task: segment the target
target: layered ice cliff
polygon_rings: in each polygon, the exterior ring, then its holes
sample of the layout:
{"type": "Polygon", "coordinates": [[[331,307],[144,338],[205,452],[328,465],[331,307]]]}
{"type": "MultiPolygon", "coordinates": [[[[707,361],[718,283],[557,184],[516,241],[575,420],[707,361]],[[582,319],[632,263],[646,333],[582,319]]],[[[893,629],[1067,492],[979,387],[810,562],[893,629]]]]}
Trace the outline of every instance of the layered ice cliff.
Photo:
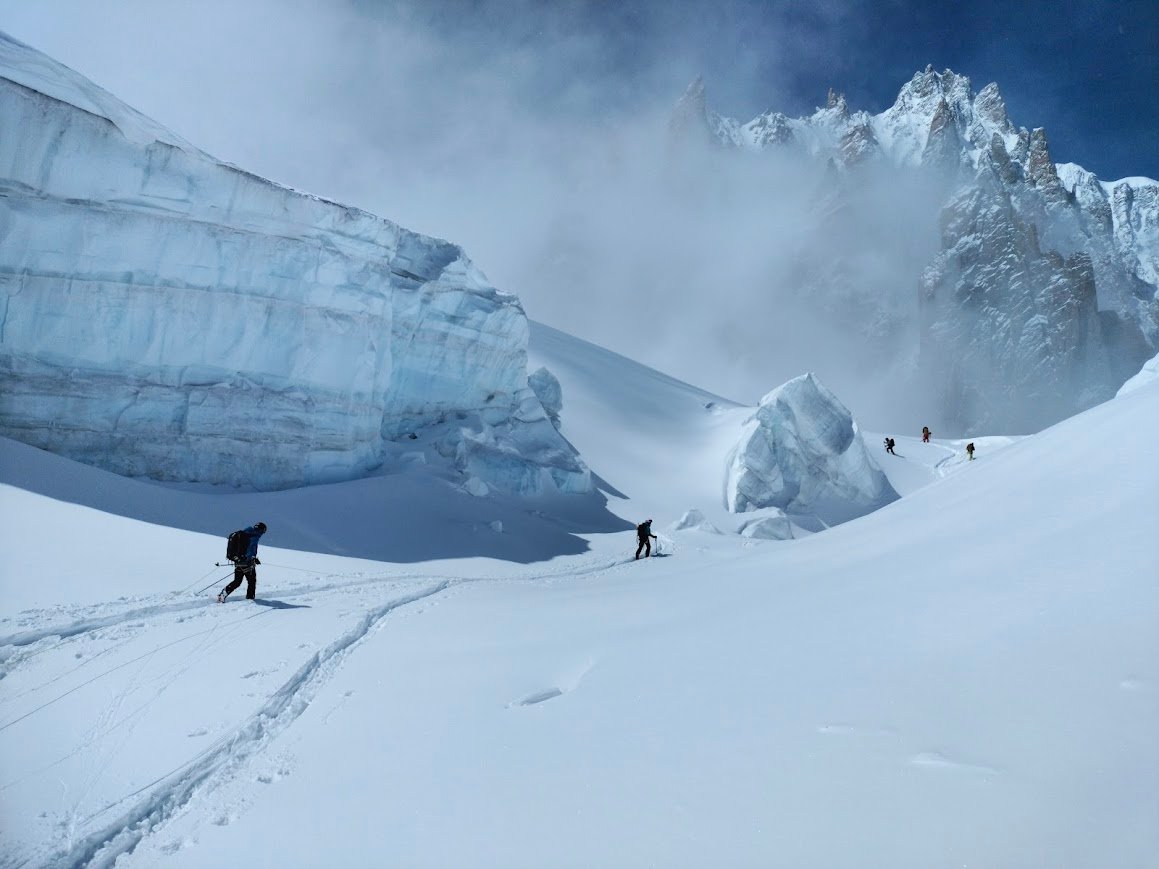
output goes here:
{"type": "MultiPolygon", "coordinates": [[[[763,397],[754,415],[746,422],[743,435],[729,458],[725,484],[726,504],[731,511],[740,513],[772,507],[789,513],[815,516],[830,525],[863,515],[897,499],[898,495],[869,454],[848,409],[810,373],[791,380],[763,397]]],[[[792,535],[785,520],[762,523],[751,528],[750,536],[786,538],[792,535]]]]}
{"type": "MultiPolygon", "coordinates": [[[[825,161],[833,168],[815,202],[818,244],[801,255],[802,295],[812,300],[858,344],[883,341],[881,374],[895,381],[900,368],[925,405],[938,405],[943,427],[962,432],[986,428],[1032,431],[1105,399],[1159,347],[1159,183],[1142,177],[1104,183],[1079,166],[1053,163],[1045,130],[1015,127],[996,83],[974,92],[968,77],[927,67],[902,87],[893,105],[879,114],[850,110],[844,97],[831,91],[826,104],[807,117],[793,118],[771,110],[744,124],[709,110],[701,80],[694,82],[675,109],[672,125],[677,134],[739,150],[803,155],[825,161]],[[901,263],[877,284],[867,268],[880,244],[874,237],[863,243],[839,218],[866,188],[866,178],[898,179],[901,172],[925,180],[940,202],[940,249],[908,271],[901,263]],[[901,296],[892,291],[900,276],[907,289],[901,296]]],[[[879,210],[884,221],[891,206],[883,202],[879,210]]]]}
{"type": "Polygon", "coordinates": [[[278,186],[205,154],[40,52],[0,35],[0,434],[124,474],[272,489],[359,477],[389,461],[394,446],[426,429],[459,469],[512,492],[590,489],[588,470],[557,432],[526,382],[527,321],[517,298],[495,289],[454,244],[414,233],[376,216],[278,186]]]}

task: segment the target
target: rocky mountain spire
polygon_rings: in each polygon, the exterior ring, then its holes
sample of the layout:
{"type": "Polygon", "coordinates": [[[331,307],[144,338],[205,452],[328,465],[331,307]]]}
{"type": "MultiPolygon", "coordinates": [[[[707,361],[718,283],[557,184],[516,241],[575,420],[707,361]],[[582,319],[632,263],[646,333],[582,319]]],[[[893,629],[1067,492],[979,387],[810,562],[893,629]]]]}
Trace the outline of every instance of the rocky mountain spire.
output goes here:
{"type": "Polygon", "coordinates": [[[1030,133],[1029,151],[1027,162],[1027,176],[1031,183],[1039,189],[1048,204],[1055,205],[1066,202],[1067,195],[1061,184],[1056,168],[1051,158],[1044,128],[1036,128],[1030,133]]]}

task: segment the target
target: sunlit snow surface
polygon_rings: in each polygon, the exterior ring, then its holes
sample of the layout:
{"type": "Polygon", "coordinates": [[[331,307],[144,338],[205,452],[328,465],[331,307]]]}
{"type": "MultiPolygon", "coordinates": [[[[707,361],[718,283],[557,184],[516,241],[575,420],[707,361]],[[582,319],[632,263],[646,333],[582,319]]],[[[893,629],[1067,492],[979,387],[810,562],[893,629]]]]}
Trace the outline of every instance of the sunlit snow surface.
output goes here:
{"type": "Polygon", "coordinates": [[[6,441],[0,452],[0,486],[3,604],[0,634],[0,860],[4,866],[551,866],[1021,866],[1152,867],[1159,848],[1159,616],[1153,535],[1159,511],[1159,388],[1153,382],[1028,439],[978,438],[973,462],[958,441],[919,442],[920,421],[898,421],[896,456],[874,456],[903,498],[872,514],[800,540],[742,539],[723,501],[721,461],[751,410],[552,331],[534,328],[530,356],[563,384],[562,433],[583,452],[621,522],[615,533],[569,533],[584,518],[559,512],[576,499],[545,502],[519,526],[511,504],[400,476],[269,494],[213,495],[124,480],[6,441]],[[225,535],[244,520],[267,519],[256,602],[213,603],[225,535]],[[654,517],[663,556],[635,563],[633,522],[654,517]],[[308,552],[311,533],[325,552],[375,551],[377,561],[308,552]],[[500,558],[465,555],[484,540],[506,540],[500,558]],[[389,552],[425,548],[430,558],[398,565],[389,552]],[[667,530],[693,507],[704,517],[687,530],[667,530]],[[564,555],[570,538],[590,546],[564,555]]]}

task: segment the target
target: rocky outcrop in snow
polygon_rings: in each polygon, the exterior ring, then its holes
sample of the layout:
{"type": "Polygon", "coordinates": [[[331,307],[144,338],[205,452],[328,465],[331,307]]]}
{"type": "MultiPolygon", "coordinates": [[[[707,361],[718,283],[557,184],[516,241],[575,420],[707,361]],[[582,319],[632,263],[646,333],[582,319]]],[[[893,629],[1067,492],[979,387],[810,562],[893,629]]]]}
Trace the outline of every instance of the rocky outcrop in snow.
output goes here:
{"type": "Polygon", "coordinates": [[[791,514],[814,515],[830,525],[863,515],[897,499],[898,495],[869,454],[851,416],[843,404],[810,373],[791,380],[763,397],[754,415],[745,424],[743,435],[730,457],[725,486],[726,506],[739,513],[773,506],[791,514]]]}
{"type": "Polygon", "coordinates": [[[1112,311],[1098,311],[1095,270],[1089,253],[1079,250],[1065,257],[1056,250],[1044,249],[1034,223],[1026,216],[1036,204],[1024,202],[1025,191],[1002,184],[999,167],[983,162],[974,184],[963,188],[943,211],[943,250],[923,273],[920,283],[921,338],[920,369],[941,399],[940,416],[952,429],[1033,431],[1109,398],[1134,368],[1131,361],[1146,354],[1147,344],[1138,328],[1112,311]]]}
{"type": "Polygon", "coordinates": [[[2,310],[0,433],[122,474],[276,488],[359,477],[384,463],[393,441],[440,422],[458,467],[500,488],[536,492],[549,483],[573,492],[590,488],[587,469],[556,432],[526,381],[528,323],[517,298],[493,288],[456,245],[414,233],[373,215],[281,187],[207,156],[72,71],[0,33],[0,303],[2,310]]]}

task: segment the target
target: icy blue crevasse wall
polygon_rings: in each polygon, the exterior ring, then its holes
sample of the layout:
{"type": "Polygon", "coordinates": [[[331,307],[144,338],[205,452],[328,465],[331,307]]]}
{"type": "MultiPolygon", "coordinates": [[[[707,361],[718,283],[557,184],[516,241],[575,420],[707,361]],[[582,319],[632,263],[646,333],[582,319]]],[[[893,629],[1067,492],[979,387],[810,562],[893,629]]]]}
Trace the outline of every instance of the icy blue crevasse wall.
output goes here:
{"type": "Polygon", "coordinates": [[[551,480],[563,489],[583,490],[590,484],[582,461],[552,442],[549,474],[517,445],[540,443],[553,428],[526,385],[527,320],[517,299],[492,287],[457,246],[409,231],[364,212],[290,190],[213,159],[49,58],[0,33],[0,434],[123,474],[272,488],[356,478],[382,463],[385,441],[439,418],[462,413],[494,423],[527,467],[521,476],[504,469],[499,485],[533,492],[551,480]]]}

